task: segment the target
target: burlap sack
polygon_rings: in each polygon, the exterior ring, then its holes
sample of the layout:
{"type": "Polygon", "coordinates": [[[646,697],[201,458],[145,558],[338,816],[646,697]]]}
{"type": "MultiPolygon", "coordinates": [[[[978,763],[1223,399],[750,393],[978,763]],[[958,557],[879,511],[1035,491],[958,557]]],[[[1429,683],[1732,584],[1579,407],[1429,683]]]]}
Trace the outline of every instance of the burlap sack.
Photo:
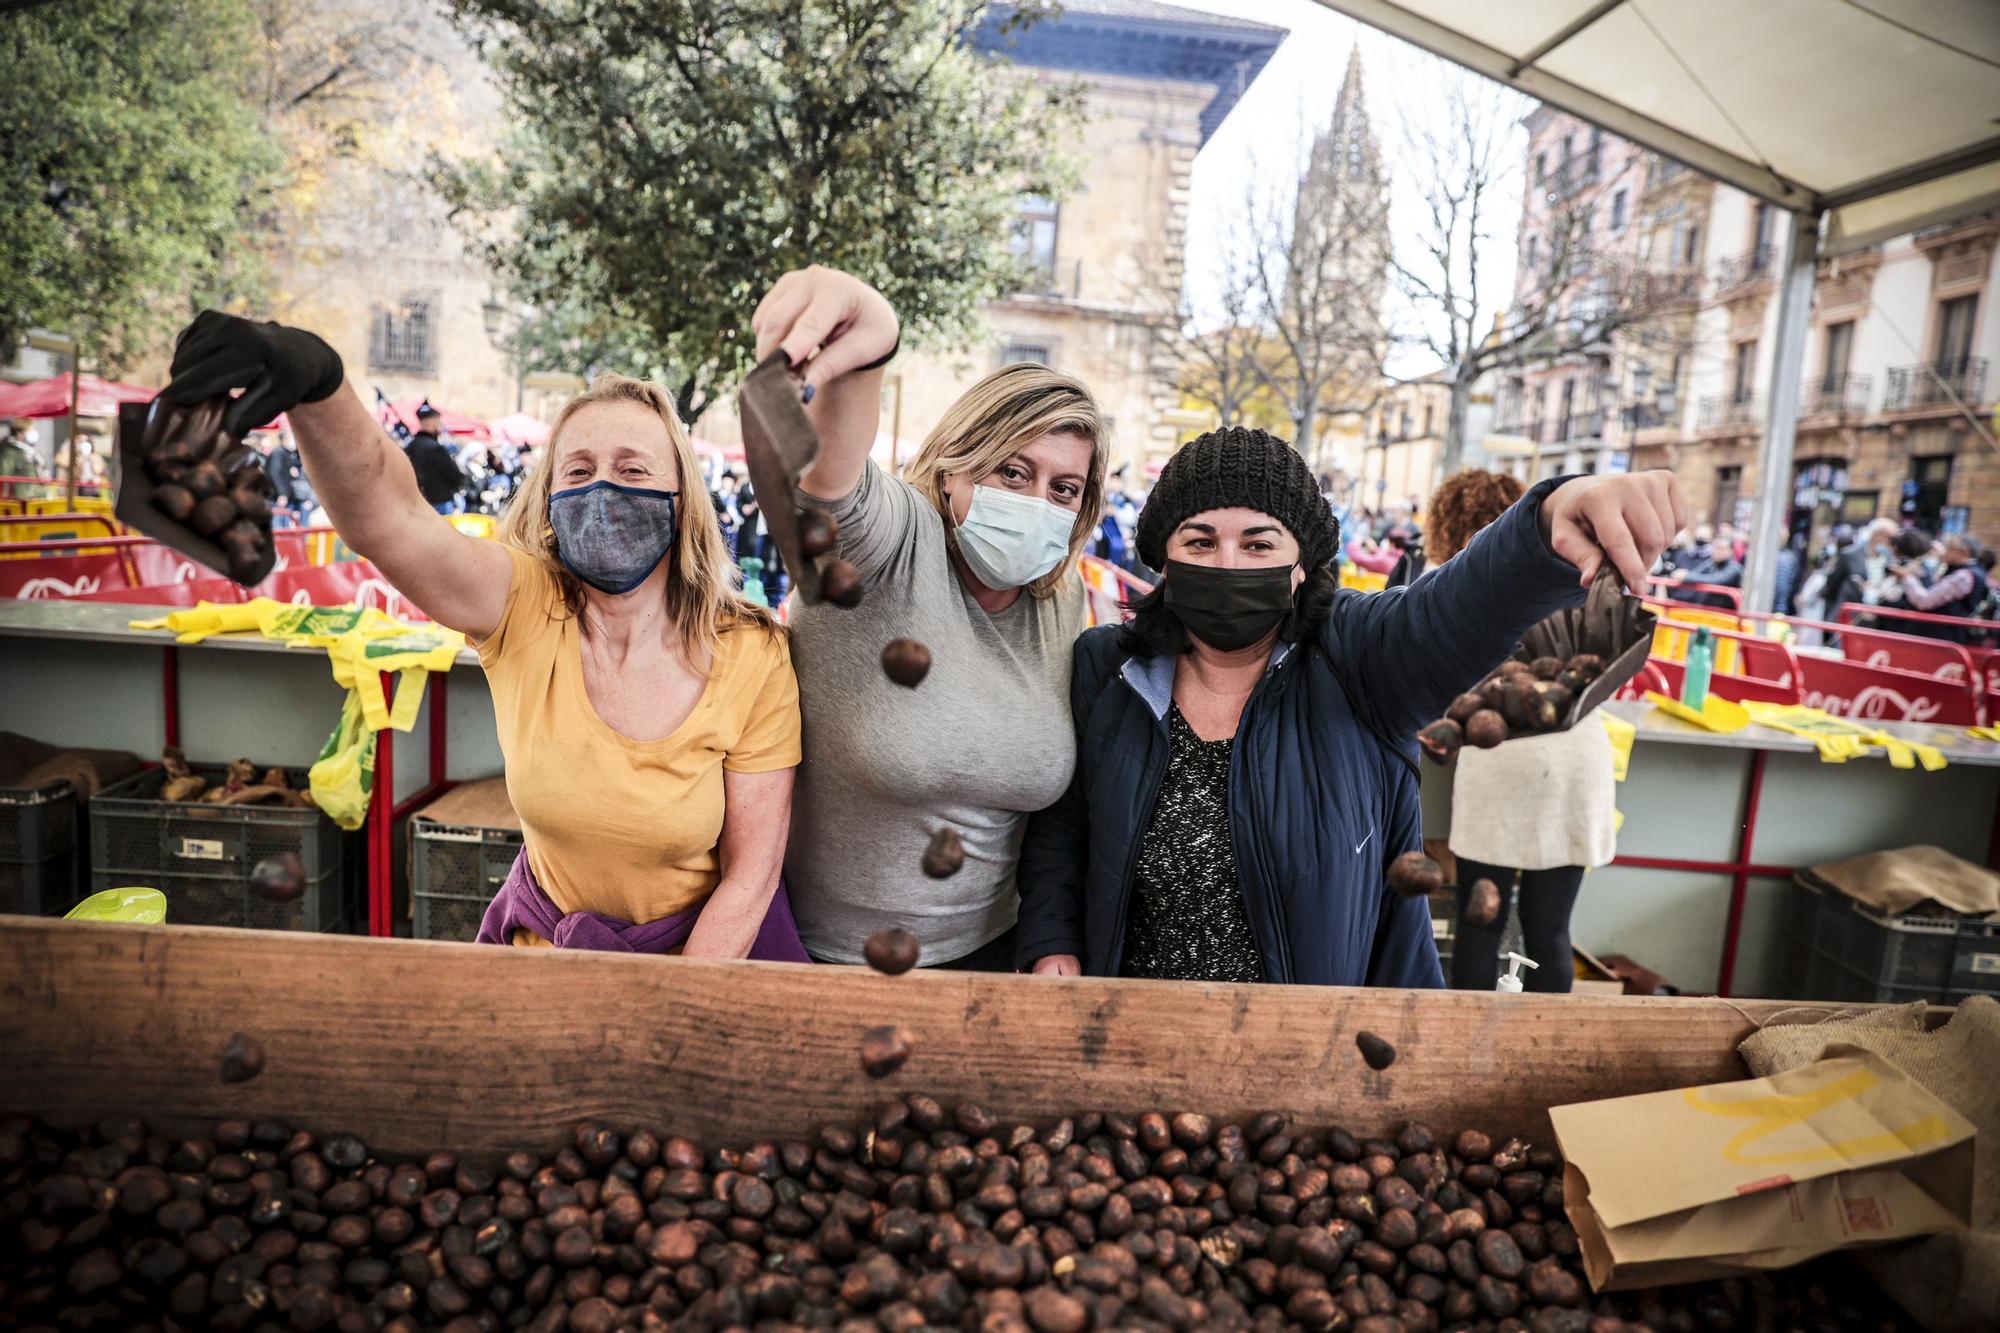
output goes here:
{"type": "Polygon", "coordinates": [[[2000,912],[2000,874],[1931,845],[1917,845],[1894,850],[1880,851],[1810,867],[1801,873],[1805,878],[1893,915],[1928,902],[1969,916],[1984,916],[2000,912]]]}
{"type": "Polygon", "coordinates": [[[2000,1326],[2000,1002],[1980,995],[1961,1003],[1945,1027],[1924,1031],[1925,1004],[1867,1010],[1856,1016],[1810,1024],[1765,1026],[1738,1048],[1752,1074],[1763,1076],[1818,1061],[1831,1045],[1853,1045],[1881,1054],[1976,1125],[1972,1229],[1907,1244],[1854,1252],[1853,1258],[1925,1328],[1943,1333],[1989,1333],[2000,1326]]]}

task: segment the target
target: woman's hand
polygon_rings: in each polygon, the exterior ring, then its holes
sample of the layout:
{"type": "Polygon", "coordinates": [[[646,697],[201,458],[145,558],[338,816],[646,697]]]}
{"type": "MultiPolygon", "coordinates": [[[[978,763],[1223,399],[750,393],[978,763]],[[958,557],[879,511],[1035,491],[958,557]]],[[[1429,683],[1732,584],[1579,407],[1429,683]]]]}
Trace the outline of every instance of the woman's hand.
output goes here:
{"type": "Polygon", "coordinates": [[[243,390],[224,412],[223,429],[238,438],[298,405],[329,399],[345,382],[341,359],[330,345],[313,333],[271,322],[258,322],[206,309],[178,336],[171,365],[171,381],[159,396],[168,403],[196,402],[243,390]]]}
{"type": "Polygon", "coordinates": [[[1590,586],[1607,559],[1630,590],[1644,589],[1648,571],[1674,535],[1687,524],[1687,507],[1672,471],[1654,470],[1635,474],[1578,477],[1555,488],[1540,504],[1539,521],[1542,536],[1560,557],[1578,567],[1582,586],[1590,586]]]}
{"type": "Polygon", "coordinates": [[[1075,954],[1046,955],[1035,962],[1031,969],[1032,975],[1043,976],[1072,977],[1083,975],[1080,960],[1075,954]]]}
{"type": "Polygon", "coordinates": [[[801,372],[810,388],[817,390],[853,370],[885,359],[897,345],[900,334],[898,318],[884,297],[861,280],[840,271],[817,265],[783,275],[760,303],[752,317],[758,362],[782,348],[793,367],[801,372]]]}
{"type": "Polygon", "coordinates": [[[783,275],[759,305],[752,318],[759,362],[781,349],[806,380],[806,410],[821,440],[820,454],[801,479],[802,488],[813,496],[834,501],[851,493],[859,480],[880,426],[881,365],[897,346],[900,334],[898,318],[880,293],[851,275],[815,265],[783,275]]]}

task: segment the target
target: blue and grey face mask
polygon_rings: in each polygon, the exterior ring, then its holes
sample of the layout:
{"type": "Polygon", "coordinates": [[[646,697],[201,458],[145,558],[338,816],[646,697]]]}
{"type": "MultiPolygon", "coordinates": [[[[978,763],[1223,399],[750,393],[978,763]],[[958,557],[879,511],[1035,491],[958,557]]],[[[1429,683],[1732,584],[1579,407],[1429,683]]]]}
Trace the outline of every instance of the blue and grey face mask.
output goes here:
{"type": "Polygon", "coordinates": [[[639,586],[672,550],[677,536],[676,503],[679,492],[630,487],[602,479],[591,484],[553,493],[548,504],[549,522],[556,535],[558,560],[586,584],[608,594],[623,594],[639,586]]]}

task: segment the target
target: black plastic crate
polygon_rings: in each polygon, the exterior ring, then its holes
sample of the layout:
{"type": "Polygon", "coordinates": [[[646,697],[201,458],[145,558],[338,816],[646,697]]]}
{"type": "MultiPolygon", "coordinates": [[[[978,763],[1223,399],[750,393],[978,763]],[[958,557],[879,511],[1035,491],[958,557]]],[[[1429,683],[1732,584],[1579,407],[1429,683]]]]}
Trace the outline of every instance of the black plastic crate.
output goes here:
{"type": "Polygon", "coordinates": [[[73,786],[66,779],[34,788],[0,788],[0,913],[36,915],[66,912],[79,897],[75,855],[78,841],[79,803],[73,786]]]}
{"type": "Polygon", "coordinates": [[[2000,994],[2000,922],[1947,914],[1884,914],[1836,891],[1822,889],[1801,879],[1794,882],[1792,998],[1834,1001],[1904,1003],[1920,1000],[1949,1005],[1978,994],[2000,994]]]}
{"type": "MultiPolygon", "coordinates": [[[[321,931],[348,929],[341,830],[319,809],[162,801],[158,796],[168,774],[155,767],[100,792],[88,804],[93,889],[138,885],[159,888],[168,900],[168,923],[321,931]],[[247,880],[259,860],[288,850],[299,855],[306,889],[290,902],[274,902],[252,891],[247,880]]],[[[192,772],[215,783],[226,776],[223,765],[191,764],[192,772]]],[[[308,783],[305,769],[285,769],[289,782],[302,791],[308,783]]]]}
{"type": "Polygon", "coordinates": [[[519,829],[445,823],[416,815],[410,822],[410,882],[413,938],[472,942],[476,936],[488,904],[503,884],[523,844],[523,834],[519,829]]]}

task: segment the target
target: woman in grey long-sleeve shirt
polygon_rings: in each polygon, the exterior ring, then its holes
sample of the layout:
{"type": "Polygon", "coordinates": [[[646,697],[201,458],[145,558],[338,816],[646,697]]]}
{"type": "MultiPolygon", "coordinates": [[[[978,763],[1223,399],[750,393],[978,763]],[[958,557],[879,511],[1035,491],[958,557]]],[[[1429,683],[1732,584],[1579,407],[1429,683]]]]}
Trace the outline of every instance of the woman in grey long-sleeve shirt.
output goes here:
{"type": "Polygon", "coordinates": [[[1075,560],[1099,521],[1105,469],[1103,421],[1086,387],[1038,365],[1010,365],[973,387],[948,411],[900,480],[868,461],[879,427],[881,371],[899,341],[897,318],[879,293],[848,275],[815,266],[780,278],[753,318],[759,360],[782,348],[805,378],[822,452],[801,480],[800,502],[825,510],[838,524],[839,553],[859,571],[865,596],[856,609],[794,603],[791,621],[804,731],[785,872],[793,909],[807,950],[820,961],[858,962],[867,935],[893,924],[919,936],[923,962],[1011,971],[1018,898],[1015,877],[1026,818],[1063,794],[1076,761],[1067,699],[1073,646],[1084,625],[1084,593],[1075,560]],[[883,646],[898,637],[927,645],[933,666],[914,691],[889,681],[880,662],[883,646]],[[932,880],[920,869],[925,846],[941,826],[958,832],[967,856],[956,875],[932,880]]]}

